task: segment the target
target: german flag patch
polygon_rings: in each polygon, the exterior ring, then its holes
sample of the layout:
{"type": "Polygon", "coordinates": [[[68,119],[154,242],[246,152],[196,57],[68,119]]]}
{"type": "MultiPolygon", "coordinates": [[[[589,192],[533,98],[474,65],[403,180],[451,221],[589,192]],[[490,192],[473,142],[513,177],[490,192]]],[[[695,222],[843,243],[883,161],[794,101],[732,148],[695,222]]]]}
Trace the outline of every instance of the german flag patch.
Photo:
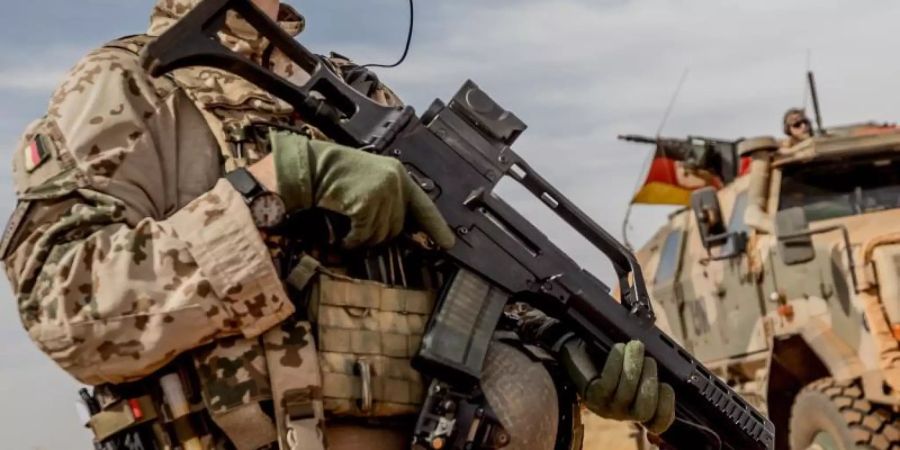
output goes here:
{"type": "Polygon", "coordinates": [[[32,172],[48,160],[52,155],[52,143],[45,135],[37,134],[32,141],[23,149],[24,153],[24,158],[25,168],[28,173],[32,172]]]}

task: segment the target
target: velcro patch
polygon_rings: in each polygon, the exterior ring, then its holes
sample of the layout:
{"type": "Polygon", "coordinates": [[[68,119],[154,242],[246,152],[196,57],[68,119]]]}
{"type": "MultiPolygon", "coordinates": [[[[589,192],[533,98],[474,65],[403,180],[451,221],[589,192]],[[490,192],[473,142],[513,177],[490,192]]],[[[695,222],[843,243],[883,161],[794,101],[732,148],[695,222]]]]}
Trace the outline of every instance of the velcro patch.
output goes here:
{"type": "Polygon", "coordinates": [[[32,172],[39,167],[52,156],[52,142],[45,135],[37,134],[28,145],[23,148],[25,168],[28,173],[32,172]]]}

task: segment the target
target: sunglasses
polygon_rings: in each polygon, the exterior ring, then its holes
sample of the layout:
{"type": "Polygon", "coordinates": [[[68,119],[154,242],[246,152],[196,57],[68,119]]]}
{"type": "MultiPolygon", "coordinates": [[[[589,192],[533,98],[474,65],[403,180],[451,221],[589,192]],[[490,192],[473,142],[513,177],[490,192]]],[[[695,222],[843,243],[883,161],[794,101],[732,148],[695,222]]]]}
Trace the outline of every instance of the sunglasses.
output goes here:
{"type": "Polygon", "coordinates": [[[789,124],[790,129],[791,128],[801,128],[801,126],[809,126],[809,122],[806,120],[802,120],[789,124]]]}

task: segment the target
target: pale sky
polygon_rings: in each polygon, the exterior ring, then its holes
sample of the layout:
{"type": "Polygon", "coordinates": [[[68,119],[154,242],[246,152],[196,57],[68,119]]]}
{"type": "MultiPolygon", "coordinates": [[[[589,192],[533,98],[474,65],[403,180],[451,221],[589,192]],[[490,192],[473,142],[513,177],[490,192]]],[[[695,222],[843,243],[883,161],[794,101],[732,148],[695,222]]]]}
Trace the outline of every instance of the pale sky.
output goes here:
{"type": "MultiPolygon", "coordinates": [[[[605,227],[619,237],[622,218],[650,148],[615,141],[618,133],[654,134],[680,76],[687,68],[689,75],[663,135],[694,134],[728,138],[780,133],[780,116],[787,107],[801,105],[808,52],[817,75],[825,123],[834,124],[868,120],[895,121],[900,114],[896,91],[900,88],[900,62],[896,57],[896,21],[900,14],[900,3],[884,0],[829,1],[825,0],[456,0],[450,1],[418,0],[415,38],[407,64],[380,74],[408,103],[423,111],[434,97],[449,98],[468,77],[530,125],[515,147],[540,172],[605,227]]],[[[112,38],[144,31],[152,0],[7,0],[0,21],[0,147],[3,161],[10,161],[19,131],[44,112],[51,90],[82,54],[112,38]]],[[[0,430],[3,448],[60,450],[92,448],[74,413],[77,385],[33,346],[20,325],[14,300],[3,280],[0,290],[0,430]]],[[[324,52],[334,49],[361,62],[391,62],[401,52],[407,22],[407,0],[291,0],[308,18],[308,28],[300,39],[315,51],[324,52]]],[[[597,256],[539,213],[535,221],[584,264],[610,281],[608,271],[597,256]]],[[[660,225],[670,207],[636,207],[630,236],[639,245],[660,225]]],[[[7,217],[14,204],[8,164],[0,169],[0,216],[7,217]]],[[[529,212],[533,208],[520,194],[510,194],[511,202],[529,212]]]]}

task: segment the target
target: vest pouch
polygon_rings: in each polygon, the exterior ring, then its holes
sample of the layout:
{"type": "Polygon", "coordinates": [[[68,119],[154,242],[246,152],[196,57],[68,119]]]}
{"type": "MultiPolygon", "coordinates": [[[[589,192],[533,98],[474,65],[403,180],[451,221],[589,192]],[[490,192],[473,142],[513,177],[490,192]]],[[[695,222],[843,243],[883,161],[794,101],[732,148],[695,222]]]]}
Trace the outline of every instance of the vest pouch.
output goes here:
{"type": "Polygon", "coordinates": [[[95,442],[100,443],[113,442],[113,444],[126,441],[140,443],[147,448],[155,448],[162,434],[158,432],[158,426],[155,422],[159,416],[155,403],[148,394],[140,397],[119,399],[105,406],[102,410],[91,416],[87,426],[93,433],[95,442]]]}
{"type": "Polygon", "coordinates": [[[181,374],[175,371],[162,378],[176,379],[180,397],[183,401],[181,414],[177,417],[168,399],[172,395],[167,395],[162,388],[160,374],[155,374],[136,382],[117,385],[107,384],[96,386],[91,394],[86,388],[80,391],[81,403],[90,415],[87,426],[94,433],[95,448],[170,450],[180,446],[186,450],[204,450],[213,448],[212,439],[200,415],[193,414],[202,410],[201,405],[190,402],[193,392],[184,386],[181,374]],[[182,445],[190,440],[190,446],[182,445]]]}
{"type": "Polygon", "coordinates": [[[435,302],[434,292],[393,287],[375,282],[349,278],[320,268],[320,274],[311,290],[311,310],[316,312],[320,361],[323,378],[322,393],[326,412],[333,416],[360,417],[381,417],[417,414],[424,397],[425,387],[421,376],[410,364],[410,360],[417,352],[435,302]]]}

